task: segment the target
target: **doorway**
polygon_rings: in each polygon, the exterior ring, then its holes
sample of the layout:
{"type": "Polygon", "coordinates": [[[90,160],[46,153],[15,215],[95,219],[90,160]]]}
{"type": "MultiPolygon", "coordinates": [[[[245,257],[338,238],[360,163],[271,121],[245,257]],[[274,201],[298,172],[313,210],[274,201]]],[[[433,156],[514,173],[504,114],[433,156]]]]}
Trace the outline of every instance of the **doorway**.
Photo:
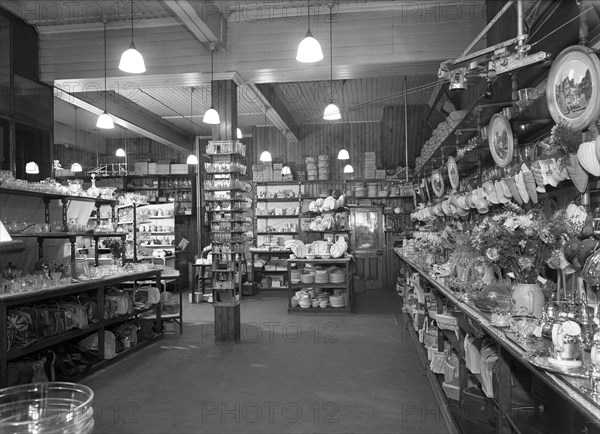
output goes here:
{"type": "Polygon", "coordinates": [[[359,292],[382,288],[383,282],[383,215],[381,206],[359,206],[361,207],[351,207],[350,222],[353,238],[355,262],[355,291],[359,292]]]}

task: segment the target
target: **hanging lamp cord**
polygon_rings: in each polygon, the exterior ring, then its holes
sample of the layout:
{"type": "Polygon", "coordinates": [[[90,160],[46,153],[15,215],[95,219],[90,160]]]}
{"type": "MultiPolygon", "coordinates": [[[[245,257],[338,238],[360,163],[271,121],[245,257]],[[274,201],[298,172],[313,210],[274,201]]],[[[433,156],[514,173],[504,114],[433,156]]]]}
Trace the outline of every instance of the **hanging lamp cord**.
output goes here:
{"type": "Polygon", "coordinates": [[[333,103],[333,53],[332,30],[332,17],[333,3],[330,3],[329,6],[330,12],[329,16],[330,22],[330,103],[334,104],[333,103]]]}
{"type": "Polygon", "coordinates": [[[193,113],[193,95],[194,89],[192,86],[190,96],[190,130],[192,135],[194,134],[193,127],[193,123],[192,119],[193,113]]]}
{"type": "Polygon", "coordinates": [[[104,79],[105,107],[105,112],[107,112],[107,55],[106,50],[107,52],[106,25],[106,20],[104,23],[104,79]]]}
{"type": "Polygon", "coordinates": [[[133,8],[134,8],[133,4],[133,0],[131,0],[131,33],[132,43],[133,41],[133,8]]]}
{"type": "Polygon", "coordinates": [[[311,33],[310,28],[310,0],[308,0],[308,15],[307,13],[308,17],[308,30],[307,34],[309,34],[311,33]]]}

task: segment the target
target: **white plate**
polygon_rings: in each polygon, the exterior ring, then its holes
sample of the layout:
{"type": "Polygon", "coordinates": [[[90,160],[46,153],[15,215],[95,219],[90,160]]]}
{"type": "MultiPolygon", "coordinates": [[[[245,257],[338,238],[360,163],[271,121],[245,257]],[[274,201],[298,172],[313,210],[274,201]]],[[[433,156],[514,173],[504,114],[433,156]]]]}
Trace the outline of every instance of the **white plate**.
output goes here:
{"type": "Polygon", "coordinates": [[[508,120],[503,114],[497,113],[492,116],[488,128],[488,143],[493,158],[497,165],[501,167],[507,167],[511,162],[513,157],[514,147],[513,134],[508,120]]]}

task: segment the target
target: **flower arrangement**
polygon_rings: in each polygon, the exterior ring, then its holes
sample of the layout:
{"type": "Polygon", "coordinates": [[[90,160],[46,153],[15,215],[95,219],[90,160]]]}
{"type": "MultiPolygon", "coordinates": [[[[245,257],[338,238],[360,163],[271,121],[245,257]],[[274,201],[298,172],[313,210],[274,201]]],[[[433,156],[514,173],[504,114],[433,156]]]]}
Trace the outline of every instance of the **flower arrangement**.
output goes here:
{"type": "Polygon", "coordinates": [[[580,144],[582,143],[582,135],[581,131],[576,131],[572,129],[570,124],[562,120],[551,129],[550,144],[561,149],[566,154],[576,153],[580,144]]]}
{"type": "Polygon", "coordinates": [[[111,253],[115,259],[119,260],[122,256],[124,251],[124,245],[121,239],[113,238],[109,238],[102,240],[105,247],[111,250],[111,253]]]}
{"type": "Polygon", "coordinates": [[[535,283],[539,274],[543,274],[543,268],[552,251],[562,241],[558,233],[559,225],[550,224],[544,213],[539,209],[535,209],[525,212],[517,205],[508,205],[506,211],[496,215],[487,217],[472,230],[472,244],[484,257],[486,261],[492,264],[497,264],[504,273],[512,273],[516,281],[520,283],[535,283]]]}

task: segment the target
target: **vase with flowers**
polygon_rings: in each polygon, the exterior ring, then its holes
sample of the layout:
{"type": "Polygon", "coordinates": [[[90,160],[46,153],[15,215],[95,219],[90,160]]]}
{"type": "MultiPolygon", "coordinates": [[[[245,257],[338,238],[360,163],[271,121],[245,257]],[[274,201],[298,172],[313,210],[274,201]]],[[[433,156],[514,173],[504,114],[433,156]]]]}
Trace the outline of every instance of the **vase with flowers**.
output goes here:
{"type": "Polygon", "coordinates": [[[108,238],[104,240],[103,239],[103,243],[106,248],[110,249],[111,253],[113,257],[113,264],[117,265],[121,263],[122,258],[124,250],[124,245],[122,239],[112,238],[108,238]]]}
{"type": "Polygon", "coordinates": [[[472,245],[481,252],[487,262],[497,265],[505,275],[513,278],[513,289],[514,309],[518,314],[533,315],[541,319],[544,302],[544,295],[538,283],[538,277],[544,274],[546,263],[556,245],[561,242],[560,237],[553,227],[543,210],[543,205],[526,212],[517,205],[507,204],[505,212],[484,218],[482,222],[473,229],[472,245]]]}

